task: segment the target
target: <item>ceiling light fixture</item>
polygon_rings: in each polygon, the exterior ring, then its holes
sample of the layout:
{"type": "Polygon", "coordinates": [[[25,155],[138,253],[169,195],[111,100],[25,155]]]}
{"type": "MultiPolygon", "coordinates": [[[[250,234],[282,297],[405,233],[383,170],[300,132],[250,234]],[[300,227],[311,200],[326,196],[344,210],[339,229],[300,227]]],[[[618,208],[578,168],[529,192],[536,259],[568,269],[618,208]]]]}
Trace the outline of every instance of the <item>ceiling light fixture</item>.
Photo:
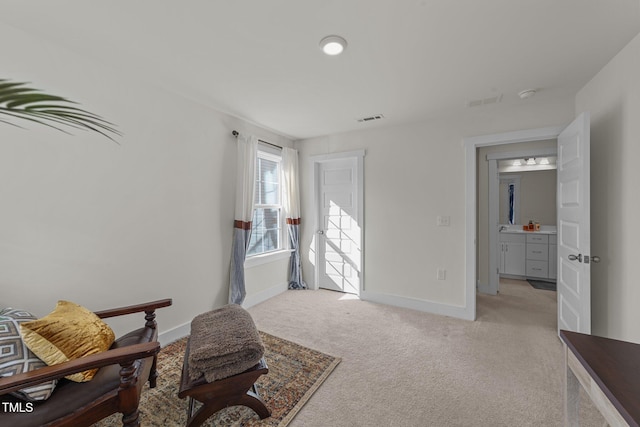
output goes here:
{"type": "Polygon", "coordinates": [[[346,49],[347,43],[345,39],[339,36],[335,35],[330,35],[322,39],[319,44],[324,53],[331,56],[339,55],[346,49]]]}

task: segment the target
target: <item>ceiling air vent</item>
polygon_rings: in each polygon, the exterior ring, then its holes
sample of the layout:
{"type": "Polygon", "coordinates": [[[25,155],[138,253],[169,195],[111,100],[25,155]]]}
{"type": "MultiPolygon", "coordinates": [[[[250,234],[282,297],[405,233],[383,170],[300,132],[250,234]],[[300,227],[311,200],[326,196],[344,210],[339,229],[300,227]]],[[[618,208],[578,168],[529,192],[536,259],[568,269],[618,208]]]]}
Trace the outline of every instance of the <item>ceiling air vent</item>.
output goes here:
{"type": "Polygon", "coordinates": [[[476,107],[485,105],[494,104],[501,102],[503,96],[501,93],[500,95],[469,101],[467,102],[466,106],[469,107],[476,107]]]}
{"type": "Polygon", "coordinates": [[[374,115],[366,117],[361,118],[356,121],[360,122],[366,122],[383,119],[385,117],[381,114],[376,114],[378,115],[374,115]]]}

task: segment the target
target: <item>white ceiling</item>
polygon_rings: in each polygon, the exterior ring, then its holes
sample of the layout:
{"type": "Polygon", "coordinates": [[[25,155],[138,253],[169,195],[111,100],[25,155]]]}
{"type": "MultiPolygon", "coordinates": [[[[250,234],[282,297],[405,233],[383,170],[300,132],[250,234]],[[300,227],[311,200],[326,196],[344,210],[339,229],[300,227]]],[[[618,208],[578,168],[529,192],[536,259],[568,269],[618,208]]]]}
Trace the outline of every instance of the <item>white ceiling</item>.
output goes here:
{"type": "Polygon", "coordinates": [[[3,0],[0,23],[33,33],[100,62],[124,67],[128,72],[204,104],[296,139],[371,127],[432,119],[452,114],[461,114],[469,101],[503,95],[500,104],[472,108],[512,108],[521,102],[546,102],[552,99],[571,97],[640,31],[640,0],[196,0],[3,0]],[[326,57],[317,46],[321,38],[338,33],[350,43],[346,51],[339,57],[326,57]],[[519,100],[517,92],[534,87],[540,91],[530,100],[519,100]],[[386,119],[360,124],[358,118],[382,113],[386,119]]]}

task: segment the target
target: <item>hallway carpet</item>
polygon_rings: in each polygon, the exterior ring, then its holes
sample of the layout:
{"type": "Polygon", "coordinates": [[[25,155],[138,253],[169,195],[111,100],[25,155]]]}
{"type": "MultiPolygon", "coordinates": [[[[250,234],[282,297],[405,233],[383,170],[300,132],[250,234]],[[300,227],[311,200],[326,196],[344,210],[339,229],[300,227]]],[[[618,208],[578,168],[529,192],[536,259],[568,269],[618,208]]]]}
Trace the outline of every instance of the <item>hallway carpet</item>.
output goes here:
{"type": "MultiPolygon", "coordinates": [[[[563,418],[563,365],[562,346],[556,332],[556,293],[537,291],[524,281],[502,281],[499,296],[479,295],[477,299],[477,320],[473,322],[362,301],[350,295],[327,291],[288,291],[249,309],[259,329],[341,358],[340,364],[293,420],[289,426],[325,427],[330,426],[545,426],[561,426],[563,418]]],[[[583,393],[581,400],[581,426],[604,426],[604,420],[583,393]]]]}

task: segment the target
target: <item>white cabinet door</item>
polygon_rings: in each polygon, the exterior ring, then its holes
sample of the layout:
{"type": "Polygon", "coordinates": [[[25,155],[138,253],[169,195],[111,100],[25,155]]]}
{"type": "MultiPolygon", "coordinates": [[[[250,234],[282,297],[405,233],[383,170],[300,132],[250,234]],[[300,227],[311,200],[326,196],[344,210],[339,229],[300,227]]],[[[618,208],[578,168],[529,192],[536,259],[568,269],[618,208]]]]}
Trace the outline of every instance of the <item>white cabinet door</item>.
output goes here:
{"type": "Polygon", "coordinates": [[[504,256],[504,274],[525,276],[526,243],[508,242],[504,243],[505,247],[504,256]]]}

